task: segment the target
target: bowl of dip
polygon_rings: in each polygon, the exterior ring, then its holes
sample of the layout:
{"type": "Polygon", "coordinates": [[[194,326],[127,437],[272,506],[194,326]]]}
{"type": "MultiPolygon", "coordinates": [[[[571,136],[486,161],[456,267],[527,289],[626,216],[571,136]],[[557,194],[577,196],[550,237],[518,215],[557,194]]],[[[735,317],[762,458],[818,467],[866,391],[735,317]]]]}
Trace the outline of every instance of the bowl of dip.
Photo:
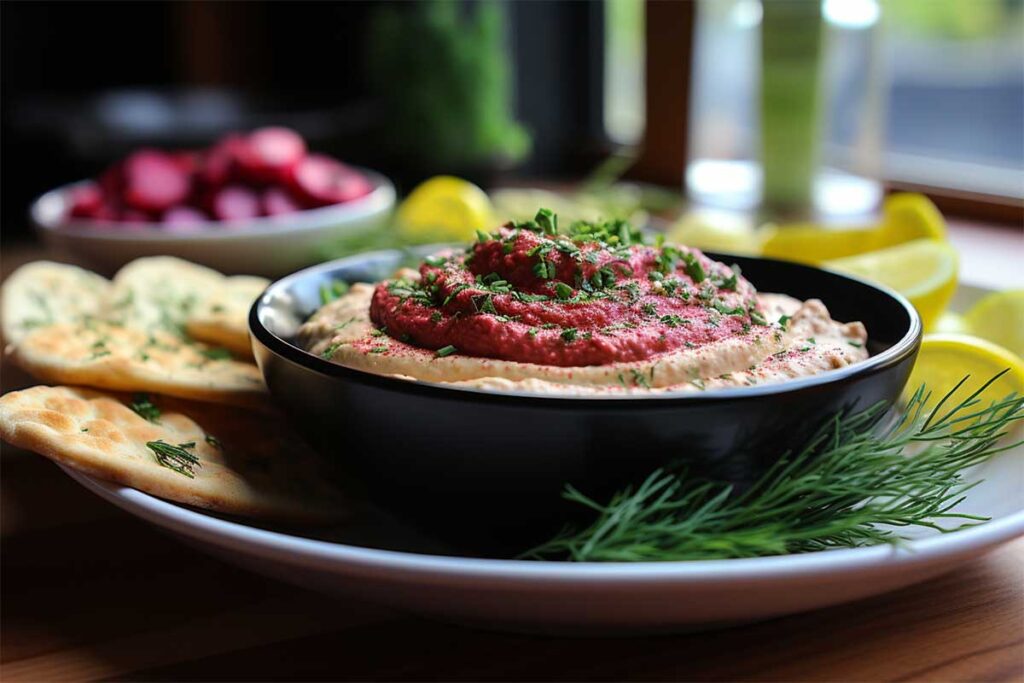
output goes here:
{"type": "Polygon", "coordinates": [[[833,272],[771,259],[707,254],[679,245],[643,244],[638,233],[620,225],[594,226],[566,237],[539,222],[502,226],[467,248],[374,252],[327,263],[295,273],[272,284],[249,312],[254,354],[274,399],[321,452],[346,466],[375,502],[448,536],[452,530],[501,546],[566,520],[560,494],[568,483],[599,500],[661,467],[683,464],[694,474],[746,486],[825,421],[840,413],[898,400],[920,345],[921,322],[910,302],[890,290],[833,272]]]}

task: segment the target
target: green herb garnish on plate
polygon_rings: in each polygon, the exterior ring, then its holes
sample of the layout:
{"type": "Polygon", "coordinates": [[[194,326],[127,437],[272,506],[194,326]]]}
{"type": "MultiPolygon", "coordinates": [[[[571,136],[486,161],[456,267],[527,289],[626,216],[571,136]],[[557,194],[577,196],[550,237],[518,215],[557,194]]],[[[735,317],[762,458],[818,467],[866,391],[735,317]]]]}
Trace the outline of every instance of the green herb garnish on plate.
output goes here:
{"type": "Polygon", "coordinates": [[[159,408],[151,401],[148,394],[144,393],[138,393],[133,396],[133,401],[129,406],[131,410],[146,420],[152,423],[159,423],[161,412],[159,408]]]}
{"type": "Polygon", "coordinates": [[[820,429],[799,452],[784,455],[759,481],[746,491],[736,493],[730,485],[687,477],[684,470],[657,470],[638,486],[625,489],[603,505],[569,485],[564,498],[592,509],[597,519],[585,529],[569,528],[552,540],[523,554],[527,558],[581,561],[660,561],[740,558],[905,542],[900,528],[917,527],[949,532],[984,522],[987,518],[952,510],[977,483],[965,480],[964,471],[1024,442],[1003,445],[998,442],[1024,415],[1024,398],[1014,394],[982,408],[977,397],[1004,373],[998,374],[953,408],[944,406],[967,378],[950,391],[929,414],[923,409],[931,397],[921,386],[891,425],[878,427],[886,407],[880,404],[862,412],[838,417],[820,429]]]}
{"type": "Polygon", "coordinates": [[[195,467],[200,466],[199,458],[191,450],[195,448],[195,442],[182,443],[177,445],[169,444],[161,440],[146,442],[147,447],[152,450],[158,463],[163,466],[189,478],[195,478],[195,467]]]}

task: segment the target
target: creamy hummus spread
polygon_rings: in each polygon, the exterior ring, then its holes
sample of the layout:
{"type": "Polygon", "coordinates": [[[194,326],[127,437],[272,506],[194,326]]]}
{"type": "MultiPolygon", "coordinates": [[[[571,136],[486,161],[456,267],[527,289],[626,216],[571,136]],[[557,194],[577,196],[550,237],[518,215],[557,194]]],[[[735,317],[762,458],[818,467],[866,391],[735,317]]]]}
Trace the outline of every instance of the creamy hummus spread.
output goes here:
{"type": "Polygon", "coordinates": [[[578,395],[701,390],[757,384],[816,374],[866,359],[866,330],[860,322],[836,323],[819,300],[800,301],[782,294],[759,294],[737,269],[710,259],[695,248],[665,244],[645,244],[639,233],[624,222],[581,223],[559,232],[556,217],[543,209],[533,221],[507,224],[492,234],[483,233],[467,250],[449,250],[426,259],[417,270],[402,270],[392,279],[373,285],[360,283],[319,310],[300,328],[299,341],[306,349],[345,366],[402,378],[505,391],[524,391],[578,395]]]}

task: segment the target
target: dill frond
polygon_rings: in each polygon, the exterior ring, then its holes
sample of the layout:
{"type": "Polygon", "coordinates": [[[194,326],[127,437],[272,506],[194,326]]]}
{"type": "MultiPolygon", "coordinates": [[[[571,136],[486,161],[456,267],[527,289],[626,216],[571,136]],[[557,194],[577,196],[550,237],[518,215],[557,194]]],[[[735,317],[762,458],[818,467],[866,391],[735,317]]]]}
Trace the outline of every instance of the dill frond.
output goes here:
{"type": "Polygon", "coordinates": [[[621,491],[604,505],[568,485],[563,497],[593,510],[596,520],[586,528],[568,528],[553,539],[522,554],[522,558],[582,561],[661,561],[751,557],[905,542],[900,528],[923,527],[946,533],[988,521],[985,517],[954,511],[969,489],[981,482],[965,480],[963,471],[1019,444],[999,444],[1016,422],[1024,417],[1024,398],[1013,394],[982,408],[978,397],[1002,372],[952,408],[942,409],[967,378],[940,400],[933,410],[925,411],[931,395],[921,386],[895,420],[881,428],[877,426],[886,406],[878,405],[856,414],[838,416],[818,430],[800,450],[786,453],[749,489],[736,493],[730,485],[688,477],[684,470],[657,470],[639,485],[621,491]]]}

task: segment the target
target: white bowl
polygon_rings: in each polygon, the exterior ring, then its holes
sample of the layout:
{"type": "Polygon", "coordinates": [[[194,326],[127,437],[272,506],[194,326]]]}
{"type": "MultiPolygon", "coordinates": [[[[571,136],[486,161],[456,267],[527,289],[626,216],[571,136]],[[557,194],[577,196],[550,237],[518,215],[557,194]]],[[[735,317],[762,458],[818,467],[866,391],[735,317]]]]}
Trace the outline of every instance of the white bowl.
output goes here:
{"type": "Polygon", "coordinates": [[[278,216],[228,222],[211,221],[188,231],[170,231],[153,223],[98,221],[69,218],[71,190],[83,182],[62,186],[39,197],[30,208],[32,220],[48,246],[76,262],[110,274],[129,261],[143,256],[170,255],[208,266],[229,274],[241,273],[277,277],[322,260],[321,248],[333,239],[356,234],[378,227],[386,220],[395,204],[395,188],[382,174],[359,168],[375,188],[368,195],[349,202],[278,216]]]}

